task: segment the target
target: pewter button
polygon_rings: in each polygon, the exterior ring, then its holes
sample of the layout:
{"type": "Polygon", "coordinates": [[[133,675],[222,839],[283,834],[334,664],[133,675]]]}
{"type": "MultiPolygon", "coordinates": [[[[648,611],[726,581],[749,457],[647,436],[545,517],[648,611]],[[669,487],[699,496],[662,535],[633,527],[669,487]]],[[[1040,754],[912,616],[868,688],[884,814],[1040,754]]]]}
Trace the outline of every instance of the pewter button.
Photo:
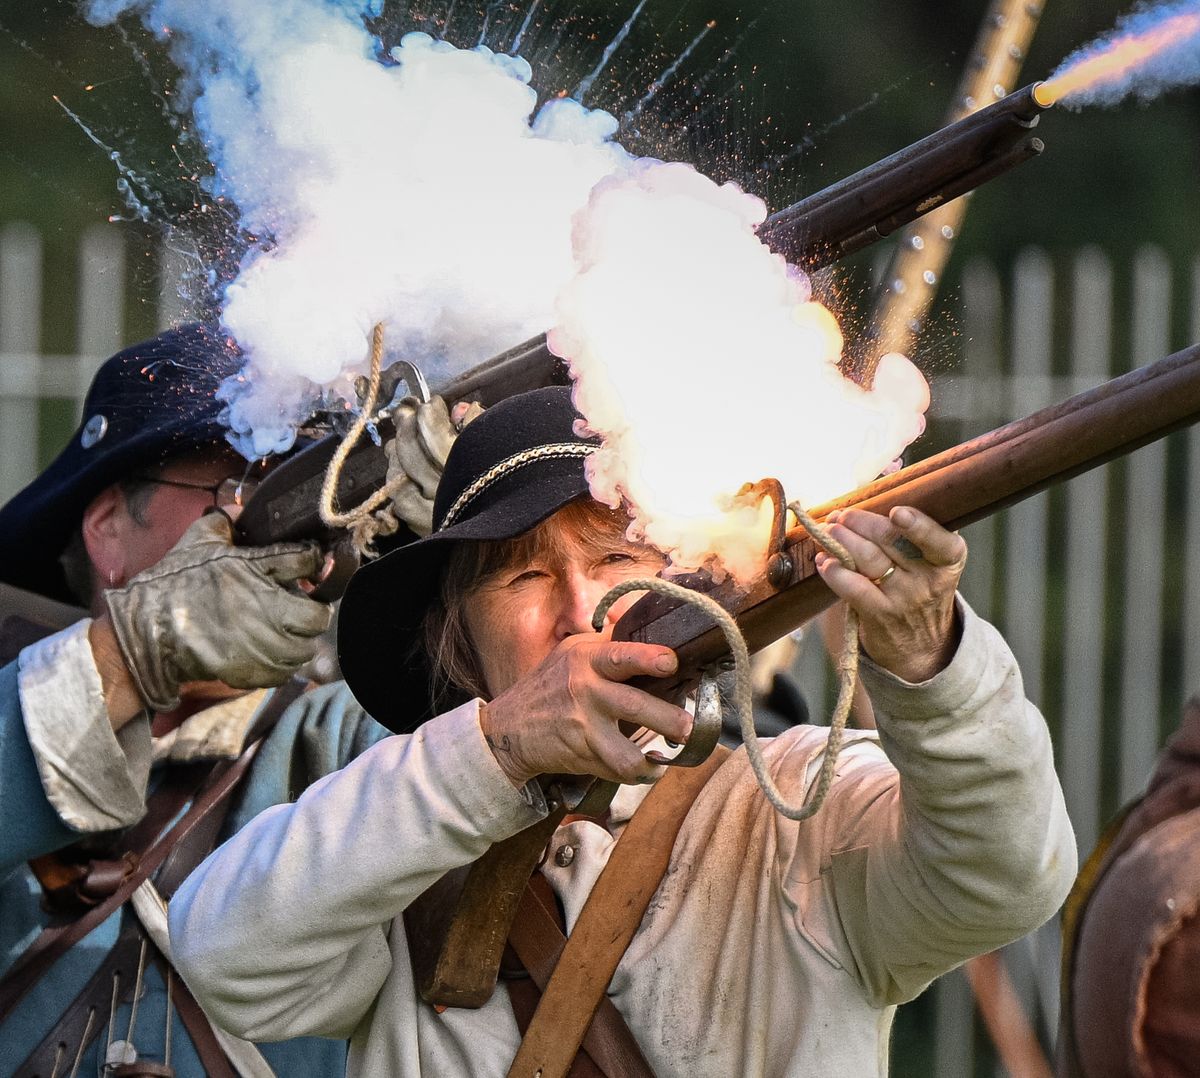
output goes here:
{"type": "Polygon", "coordinates": [[[566,868],[573,862],[575,855],[575,848],[567,843],[558,848],[555,854],[555,863],[560,867],[566,868]]]}
{"type": "Polygon", "coordinates": [[[89,449],[103,439],[108,429],[108,423],[106,417],[101,414],[95,414],[88,420],[81,433],[80,441],[82,448],[89,449]]]}

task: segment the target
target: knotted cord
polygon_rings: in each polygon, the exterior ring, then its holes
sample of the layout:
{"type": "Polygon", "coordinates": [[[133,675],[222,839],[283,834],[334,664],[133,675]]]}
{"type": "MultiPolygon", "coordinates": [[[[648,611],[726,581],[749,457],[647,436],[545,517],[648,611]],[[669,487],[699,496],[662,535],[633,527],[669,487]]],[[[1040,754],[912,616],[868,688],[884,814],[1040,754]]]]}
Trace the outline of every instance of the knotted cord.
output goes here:
{"type": "Polygon", "coordinates": [[[367,389],[359,414],[337,447],[327,467],[321,491],[319,508],[322,521],[329,527],[349,530],[356,549],[364,556],[373,556],[373,542],[380,536],[393,535],[401,524],[390,508],[391,497],[410,479],[401,471],[360,504],[343,514],[335,505],[336,493],[345,461],[369,424],[375,420],[375,412],[381,380],[384,343],[383,323],[377,323],[373,328],[370,372],[367,389]]]}
{"type": "MultiPolygon", "coordinates": [[[[599,632],[610,608],[617,599],[633,591],[648,591],[690,604],[707,613],[722,631],[734,661],[734,705],[738,713],[743,742],[755,777],[769,803],[788,820],[803,821],[819,811],[831,787],[857,680],[858,660],[858,617],[852,608],[847,609],[842,651],[838,659],[839,690],[819,775],[812,793],[797,807],[789,804],[770,774],[754,724],[749,649],[736,621],[730,613],[710,596],[661,578],[639,578],[619,583],[602,598],[592,618],[592,627],[599,632]]],[[[789,506],[817,544],[850,571],[856,571],[856,565],[849,551],[796,504],[789,506]]]]}

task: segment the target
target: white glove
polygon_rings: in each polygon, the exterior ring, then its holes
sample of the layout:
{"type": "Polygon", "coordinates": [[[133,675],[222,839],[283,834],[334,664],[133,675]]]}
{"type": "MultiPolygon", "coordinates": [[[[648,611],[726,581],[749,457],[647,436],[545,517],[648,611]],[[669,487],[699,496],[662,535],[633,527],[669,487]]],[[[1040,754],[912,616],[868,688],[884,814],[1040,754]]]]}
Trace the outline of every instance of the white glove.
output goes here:
{"type": "Polygon", "coordinates": [[[433,525],[433,503],[447,455],[459,431],[483,411],[481,405],[457,406],[453,420],[443,399],[435,395],[427,404],[412,397],[403,398],[392,410],[397,435],[384,446],[388,462],[387,478],[394,514],[419,536],[430,535],[433,525]]]}
{"type": "Polygon", "coordinates": [[[278,543],[263,547],[234,547],[230,520],[222,513],[210,513],[197,520],[158,563],[133,577],[124,587],[103,593],[121,653],[143,700],[155,711],[169,711],[179,705],[179,685],[192,681],[219,681],[236,688],[259,688],[280,685],[314,656],[319,636],[330,626],[331,608],[300,593],[295,582],[318,575],[325,557],[316,543],[278,543]]]}

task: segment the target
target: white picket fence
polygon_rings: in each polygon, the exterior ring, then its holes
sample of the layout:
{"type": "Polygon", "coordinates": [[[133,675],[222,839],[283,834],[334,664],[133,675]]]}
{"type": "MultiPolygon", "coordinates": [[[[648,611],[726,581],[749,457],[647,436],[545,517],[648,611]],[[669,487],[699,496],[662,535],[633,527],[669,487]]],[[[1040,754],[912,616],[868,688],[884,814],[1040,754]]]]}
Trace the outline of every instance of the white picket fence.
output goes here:
{"type": "MultiPolygon", "coordinates": [[[[1054,735],[1057,764],[1082,857],[1092,849],[1108,816],[1142,790],[1163,739],[1173,729],[1185,698],[1200,686],[1200,430],[1184,431],[965,529],[971,553],[962,591],[976,610],[999,626],[1019,660],[1028,696],[1044,710],[1054,735]],[[1183,639],[1171,652],[1164,649],[1168,631],[1183,639]],[[1168,483],[1173,474],[1177,503],[1168,504],[1168,483]]],[[[934,417],[957,424],[958,440],[970,438],[1200,340],[1200,258],[1180,276],[1157,248],[1140,250],[1128,271],[1128,294],[1115,293],[1113,264],[1100,250],[1090,247],[1055,265],[1038,249],[1020,255],[1006,280],[987,264],[972,264],[962,276],[961,309],[966,338],[958,374],[934,379],[934,417]],[[1172,298],[1185,294],[1187,311],[1175,311],[1172,298]]],[[[1057,1024],[1059,969],[1058,925],[1056,921],[1006,951],[1008,968],[1030,1014],[1052,1036],[1057,1024]]],[[[940,1078],[973,1074],[973,1006],[964,976],[955,973],[936,986],[936,1075],[940,1078]]],[[[815,632],[804,641],[798,666],[811,700],[827,699],[830,671],[815,632]]]]}
{"type": "MultiPolygon", "coordinates": [[[[1181,432],[1171,450],[1163,441],[966,529],[971,555],[963,591],[976,610],[997,623],[1019,658],[1028,695],[1044,709],[1055,736],[1056,756],[1081,852],[1091,850],[1109,811],[1141,790],[1162,740],[1189,689],[1200,690],[1200,498],[1177,494],[1184,504],[1168,510],[1169,459],[1184,462],[1187,493],[1200,485],[1200,432],[1181,432]],[[1169,670],[1163,647],[1169,631],[1183,641],[1169,654],[1181,656],[1182,670],[1169,670]],[[1121,505],[1110,504],[1117,489],[1124,491],[1121,505]]],[[[966,439],[1099,383],[1114,374],[1161,358],[1200,337],[1200,257],[1191,267],[1172,267],[1155,248],[1140,251],[1128,273],[1118,274],[1101,250],[1087,249],[1055,264],[1040,250],[1025,251],[1004,280],[986,263],[967,267],[960,292],[965,344],[956,373],[934,375],[934,420],[966,439]],[[1184,293],[1178,273],[1186,273],[1188,302],[1183,339],[1172,333],[1172,296],[1184,293]],[[1129,278],[1128,295],[1114,287],[1114,277],[1129,278]],[[1114,310],[1131,312],[1118,325],[1114,310]]],[[[76,354],[41,354],[42,264],[40,237],[30,226],[11,224],[0,230],[0,502],[36,474],[40,400],[63,397],[79,404],[97,364],[126,341],[123,316],[128,272],[121,233],[101,225],[82,237],[78,265],[76,354]]],[[[1009,969],[1031,1015],[1052,1032],[1057,1022],[1058,958],[1057,925],[1051,925],[1007,951],[1009,969]]],[[[973,1074],[973,1006],[964,979],[958,973],[938,983],[935,1073],[941,1078],[973,1074]]],[[[798,668],[810,701],[827,699],[830,672],[815,632],[804,640],[798,668]]],[[[165,326],[182,317],[177,285],[184,256],[167,252],[161,261],[157,322],[165,326]]]]}
{"type": "MultiPolygon", "coordinates": [[[[80,410],[90,379],[101,362],[128,341],[125,335],[125,306],[128,272],[125,241],[118,225],[96,225],[81,236],[76,280],[55,282],[53,288],[74,288],[76,296],[76,351],[72,354],[44,354],[41,347],[43,324],[43,247],[41,235],[28,224],[11,223],[0,229],[0,504],[7,500],[35,475],[38,468],[39,401],[52,398],[74,400],[80,410]]],[[[182,314],[178,283],[182,270],[181,256],[168,247],[159,261],[155,319],[162,328],[179,320],[182,314]]]]}

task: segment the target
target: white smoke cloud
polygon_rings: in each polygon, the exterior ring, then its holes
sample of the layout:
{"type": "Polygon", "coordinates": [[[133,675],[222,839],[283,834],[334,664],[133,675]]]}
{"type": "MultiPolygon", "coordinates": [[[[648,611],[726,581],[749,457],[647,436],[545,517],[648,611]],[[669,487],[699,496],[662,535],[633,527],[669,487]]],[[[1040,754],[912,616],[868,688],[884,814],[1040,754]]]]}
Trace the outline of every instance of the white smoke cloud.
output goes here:
{"type": "Polygon", "coordinates": [[[248,458],[287,448],[321,387],[348,389],[353,374],[364,373],[372,325],[384,321],[389,354],[417,362],[435,378],[461,371],[544,330],[551,320],[554,298],[573,272],[570,221],[598,180],[624,167],[629,157],[611,138],[618,125],[613,117],[566,100],[550,102],[538,112],[528,63],[484,48],[461,50],[423,34],[406,35],[387,66],[376,57],[376,42],[361,24],[362,4],[319,0],[208,0],[96,0],[89,13],[98,22],[133,11],[168,42],[173,60],[187,76],[193,113],[218,172],[218,191],[238,204],[246,229],[273,237],[273,249],[251,251],[224,298],[221,321],[249,357],[243,375],[228,391],[233,441],[248,458]]]}
{"type": "Polygon", "coordinates": [[[352,377],[365,371],[371,326],[384,321],[390,353],[419,363],[435,379],[466,368],[544,330],[577,377],[576,402],[591,428],[606,436],[589,473],[596,496],[613,504],[624,495],[638,513],[633,529],[670,554],[680,568],[706,564],[715,552],[734,573],[746,576],[760,568],[769,509],[730,504],[744,482],[777,476],[791,497],[813,505],[874,477],[923,429],[926,383],[904,357],[886,357],[870,393],[840,376],[842,337],[833,315],[811,299],[808,279],[756,239],[766,207],[731,183],[720,187],[687,165],[634,159],[613,141],[615,118],[568,100],[553,100],[538,110],[526,61],[408,34],[385,63],[351,0],[93,0],[89,14],[99,22],[133,12],[164,39],[186,78],[186,96],[217,170],[217,191],[238,204],[245,228],[271,237],[272,247],[251,250],[224,297],[221,320],[248,356],[245,369],[226,389],[232,442],[250,458],[287,448],[320,391],[348,393],[352,377]]]}
{"type": "Polygon", "coordinates": [[[1200,84],[1200,0],[1171,0],[1166,3],[1143,5],[1120,19],[1113,30],[1069,56],[1048,81],[1069,78],[1102,56],[1123,47],[1131,58],[1129,65],[1115,66],[1110,76],[1097,78],[1070,92],[1063,100],[1065,107],[1078,109],[1089,106],[1112,106],[1133,95],[1146,103],[1172,88],[1200,84]],[[1140,57],[1134,46],[1139,39],[1157,50],[1140,57]]]}
{"type": "Polygon", "coordinates": [[[771,514],[765,506],[733,506],[730,499],[744,483],[777,477],[790,498],[810,507],[872,480],[923,430],[929,390],[922,375],[901,355],[883,357],[871,392],[842,376],[838,367],[844,341],[829,310],[810,300],[809,280],[759,241],[753,231],[767,213],[763,203],[731,184],[719,186],[687,165],[642,160],[624,175],[601,182],[575,226],[579,273],[561,295],[550,347],[568,359],[577,381],[575,403],[605,445],[588,459],[592,494],[613,505],[624,495],[635,514],[634,531],[668,553],[677,569],[699,568],[714,554],[740,579],[760,572],[771,514]]]}

